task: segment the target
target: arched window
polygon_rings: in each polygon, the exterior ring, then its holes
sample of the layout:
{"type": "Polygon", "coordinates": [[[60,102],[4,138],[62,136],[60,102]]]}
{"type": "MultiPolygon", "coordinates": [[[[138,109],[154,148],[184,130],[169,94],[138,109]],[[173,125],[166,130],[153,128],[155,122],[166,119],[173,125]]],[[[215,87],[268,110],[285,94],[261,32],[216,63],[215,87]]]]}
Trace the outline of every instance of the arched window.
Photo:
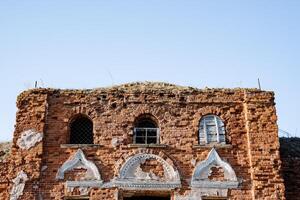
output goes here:
{"type": "Polygon", "coordinates": [[[225,143],[225,129],[223,121],[217,116],[215,115],[207,115],[203,117],[202,118],[200,122],[199,133],[199,142],[200,144],[217,143],[225,143]]]}
{"type": "Polygon", "coordinates": [[[70,127],[70,144],[93,144],[93,123],[88,117],[82,116],[78,116],[71,122],[70,127]]]}
{"type": "Polygon", "coordinates": [[[156,123],[149,117],[142,117],[135,123],[134,132],[134,141],[132,141],[136,144],[158,144],[159,142],[159,128],[158,128],[156,123]]]}

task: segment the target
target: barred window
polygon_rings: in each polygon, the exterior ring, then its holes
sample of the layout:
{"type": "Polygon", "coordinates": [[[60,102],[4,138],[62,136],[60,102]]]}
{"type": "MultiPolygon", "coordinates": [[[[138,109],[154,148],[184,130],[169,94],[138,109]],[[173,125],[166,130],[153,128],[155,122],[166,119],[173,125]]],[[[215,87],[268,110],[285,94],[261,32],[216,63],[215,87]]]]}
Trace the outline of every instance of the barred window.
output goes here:
{"type": "Polygon", "coordinates": [[[70,127],[70,144],[93,144],[93,122],[88,118],[84,116],[80,116],[78,117],[77,117],[71,122],[70,127]]]}
{"type": "Polygon", "coordinates": [[[203,117],[200,122],[199,133],[199,142],[200,144],[217,143],[225,143],[225,129],[223,121],[217,116],[215,115],[207,115],[203,117]]]}
{"type": "Polygon", "coordinates": [[[134,131],[134,143],[137,144],[158,144],[159,142],[159,129],[156,124],[152,119],[147,118],[143,118],[139,120],[138,121],[135,126],[134,131]]]}

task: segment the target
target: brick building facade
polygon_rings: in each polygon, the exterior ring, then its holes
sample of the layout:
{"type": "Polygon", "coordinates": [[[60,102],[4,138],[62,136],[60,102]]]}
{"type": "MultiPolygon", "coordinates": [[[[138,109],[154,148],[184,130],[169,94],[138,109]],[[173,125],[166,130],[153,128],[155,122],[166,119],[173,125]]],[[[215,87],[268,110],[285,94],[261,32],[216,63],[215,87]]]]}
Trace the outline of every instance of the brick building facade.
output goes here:
{"type": "Polygon", "coordinates": [[[167,199],[178,200],[221,199],[285,199],[285,189],[283,179],[280,174],[281,166],[279,147],[277,120],[273,92],[262,91],[255,89],[199,89],[163,83],[150,83],[146,82],[89,90],[32,89],[21,93],[16,101],[18,109],[11,155],[0,166],[0,199],[92,199],[125,200],[167,199]]]}

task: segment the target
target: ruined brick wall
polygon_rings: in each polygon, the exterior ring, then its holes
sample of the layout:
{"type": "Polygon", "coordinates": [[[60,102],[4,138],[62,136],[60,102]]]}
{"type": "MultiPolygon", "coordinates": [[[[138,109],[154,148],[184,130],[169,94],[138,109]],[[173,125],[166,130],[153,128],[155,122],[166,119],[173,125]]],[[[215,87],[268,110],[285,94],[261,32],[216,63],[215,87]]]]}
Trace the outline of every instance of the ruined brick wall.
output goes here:
{"type": "MultiPolygon", "coordinates": [[[[16,118],[16,123],[12,146],[10,156],[6,159],[5,163],[0,164],[1,168],[3,169],[2,173],[2,177],[9,181],[8,183],[2,183],[7,189],[2,191],[0,199],[9,199],[8,196],[13,191],[18,191],[17,186],[20,184],[15,184],[15,188],[12,182],[22,170],[27,174],[29,180],[26,183],[23,191],[26,195],[22,195],[22,199],[26,199],[31,200],[36,198],[36,190],[39,181],[41,168],[43,149],[42,142],[28,149],[24,148],[23,149],[18,145],[18,141],[25,142],[20,139],[22,134],[29,130],[33,130],[41,133],[45,132],[45,126],[47,102],[47,93],[40,91],[29,91],[21,94],[18,98],[17,104],[18,110],[16,118]]],[[[15,181],[22,183],[23,180],[15,181]]]]}
{"type": "Polygon", "coordinates": [[[7,177],[9,163],[5,161],[1,161],[0,164],[0,194],[1,198],[0,199],[8,199],[8,191],[9,181],[10,181],[7,177]]]}
{"type": "MultiPolygon", "coordinates": [[[[11,157],[11,163],[7,175],[7,180],[11,180],[17,176],[17,172],[24,170],[28,176],[23,193],[20,199],[33,199],[41,196],[45,199],[58,199],[81,194],[80,188],[74,188],[69,191],[66,187],[66,179],[57,180],[58,169],[81,148],[88,161],[93,162],[99,170],[104,186],[89,188],[87,195],[92,199],[121,199],[132,192],[112,184],[115,179],[120,176],[120,169],[132,156],[140,154],[157,156],[167,163],[164,164],[178,170],[182,187],[174,189],[168,192],[173,200],[191,198],[194,191],[191,187],[191,180],[196,166],[207,158],[213,147],[209,145],[199,145],[198,139],[199,121],[204,115],[213,114],[217,115],[224,121],[226,129],[226,145],[216,145],[215,148],[220,158],[230,164],[235,173],[239,183],[237,188],[229,189],[226,195],[229,199],[284,199],[284,184],[279,172],[281,164],[279,157],[279,146],[273,93],[251,89],[207,89],[203,90],[160,83],[138,83],[106,88],[101,88],[93,90],[70,90],[38,89],[27,91],[21,94],[18,100],[18,106],[17,123],[15,132],[11,157]],[[160,128],[160,145],[146,146],[132,145],[135,120],[143,114],[149,114],[154,117],[160,128]],[[80,113],[87,116],[93,121],[94,133],[94,145],[62,145],[69,143],[69,122],[80,113]],[[36,133],[43,133],[42,142],[37,141],[30,149],[22,149],[17,145],[17,141],[25,130],[32,130],[36,133]]],[[[224,180],[223,170],[218,169],[211,173],[211,180],[224,180]]],[[[142,168],[149,170],[156,162],[149,159],[142,168]]],[[[158,171],[163,167],[159,166],[154,167],[153,171],[159,177],[164,175],[158,171]]],[[[0,194],[6,198],[13,185],[10,181],[8,190],[0,194]]],[[[66,177],[73,178],[77,170],[66,173],[66,177]]],[[[165,190],[156,192],[165,194],[165,190]]]]}
{"type": "Polygon", "coordinates": [[[277,119],[273,99],[273,95],[269,93],[264,93],[263,95],[259,92],[245,92],[245,105],[247,112],[245,115],[247,121],[246,123],[246,127],[248,134],[248,148],[250,160],[250,167],[252,183],[252,194],[255,200],[264,196],[275,195],[276,198],[280,199],[284,191],[284,188],[277,184],[280,179],[280,168],[281,162],[279,158],[279,141],[277,136],[278,130],[276,122],[277,119]]]}

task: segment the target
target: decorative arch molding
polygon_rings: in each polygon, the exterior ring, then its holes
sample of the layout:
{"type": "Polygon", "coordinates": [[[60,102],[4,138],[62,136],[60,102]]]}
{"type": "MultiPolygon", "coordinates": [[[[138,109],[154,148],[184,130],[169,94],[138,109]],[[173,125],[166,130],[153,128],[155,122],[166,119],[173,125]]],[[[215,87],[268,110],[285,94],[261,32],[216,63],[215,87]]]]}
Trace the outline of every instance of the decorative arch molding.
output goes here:
{"type": "Polygon", "coordinates": [[[87,170],[85,178],[85,180],[101,180],[101,177],[97,167],[92,161],[87,160],[82,150],[81,149],[77,149],[79,150],[63,164],[59,169],[57,173],[56,178],[57,180],[62,179],[64,179],[64,173],[71,170],[81,168],[81,169],[85,169],[87,170]]]}
{"type": "Polygon", "coordinates": [[[121,168],[118,177],[113,180],[113,186],[123,188],[130,190],[169,190],[181,187],[181,183],[179,174],[176,168],[168,162],[159,156],[154,154],[148,153],[140,153],[128,158],[121,168]],[[141,170],[141,166],[145,161],[151,159],[153,159],[162,165],[164,173],[162,178],[156,176],[151,172],[145,172],[141,170]]]}
{"type": "Polygon", "coordinates": [[[222,189],[237,188],[239,183],[237,179],[236,175],[233,169],[230,164],[222,160],[215,149],[213,148],[210,152],[206,159],[206,160],[203,161],[198,163],[195,168],[192,178],[191,184],[192,188],[205,188],[209,189],[213,188],[222,189]],[[211,173],[212,167],[220,167],[223,169],[224,173],[224,180],[220,181],[218,181],[210,180],[209,177],[211,173]]]}
{"type": "Polygon", "coordinates": [[[61,180],[64,179],[64,174],[69,171],[71,171],[75,169],[85,169],[87,170],[85,176],[82,180],[78,181],[66,181],[66,185],[67,189],[71,192],[74,188],[79,187],[80,192],[81,191],[85,191],[82,193],[85,194],[89,192],[90,188],[101,187],[103,183],[101,176],[97,167],[92,161],[87,160],[82,150],[78,149],[76,153],[72,156],[65,162],[63,164],[58,170],[56,177],[57,180],[61,180]]]}

